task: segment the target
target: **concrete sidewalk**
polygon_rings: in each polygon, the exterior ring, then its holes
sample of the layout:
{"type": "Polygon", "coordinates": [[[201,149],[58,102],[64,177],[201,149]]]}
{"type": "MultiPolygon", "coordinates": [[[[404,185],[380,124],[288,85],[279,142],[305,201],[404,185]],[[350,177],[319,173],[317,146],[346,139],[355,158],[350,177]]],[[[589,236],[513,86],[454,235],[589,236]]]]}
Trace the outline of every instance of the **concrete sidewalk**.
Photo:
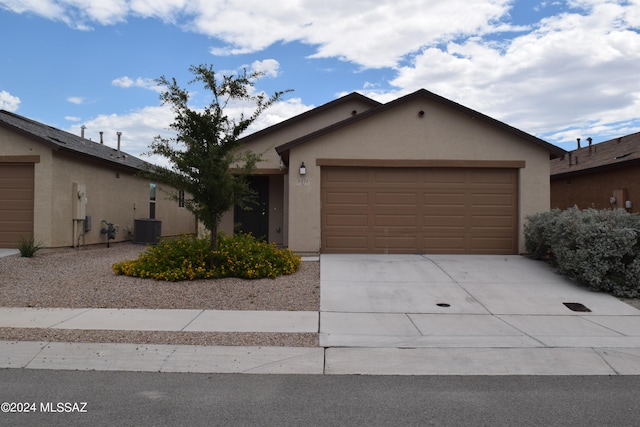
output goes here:
{"type": "Polygon", "coordinates": [[[115,370],[172,372],[415,375],[640,375],[640,311],[609,295],[589,291],[554,273],[546,264],[517,256],[421,255],[322,255],[321,260],[321,312],[282,312],[191,310],[44,309],[26,308],[0,308],[0,327],[182,331],[320,333],[320,347],[240,347],[0,341],[0,367],[44,369],[115,370]],[[591,311],[573,311],[577,305],[591,311]]]}

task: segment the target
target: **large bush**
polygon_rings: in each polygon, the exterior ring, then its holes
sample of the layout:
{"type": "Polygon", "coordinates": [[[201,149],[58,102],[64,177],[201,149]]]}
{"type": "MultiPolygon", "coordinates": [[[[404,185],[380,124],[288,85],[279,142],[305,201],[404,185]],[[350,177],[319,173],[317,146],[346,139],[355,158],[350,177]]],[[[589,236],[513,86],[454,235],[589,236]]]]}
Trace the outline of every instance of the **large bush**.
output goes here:
{"type": "Polygon", "coordinates": [[[208,267],[208,257],[210,248],[208,238],[197,238],[189,236],[161,240],[158,245],[149,247],[138,259],[113,264],[113,271],[117,274],[168,281],[176,281],[231,277],[253,279],[269,277],[274,278],[280,275],[293,273],[300,267],[301,258],[288,249],[279,249],[273,244],[258,241],[250,235],[236,235],[228,237],[220,236],[217,251],[213,252],[215,263],[213,268],[208,267]]]}
{"type": "Polygon", "coordinates": [[[587,285],[592,289],[606,291],[618,296],[635,298],[640,297],[640,216],[629,213],[622,209],[612,210],[579,209],[574,207],[563,211],[557,209],[528,217],[528,222],[525,226],[525,246],[534,258],[549,257],[557,266],[559,272],[587,285]]]}

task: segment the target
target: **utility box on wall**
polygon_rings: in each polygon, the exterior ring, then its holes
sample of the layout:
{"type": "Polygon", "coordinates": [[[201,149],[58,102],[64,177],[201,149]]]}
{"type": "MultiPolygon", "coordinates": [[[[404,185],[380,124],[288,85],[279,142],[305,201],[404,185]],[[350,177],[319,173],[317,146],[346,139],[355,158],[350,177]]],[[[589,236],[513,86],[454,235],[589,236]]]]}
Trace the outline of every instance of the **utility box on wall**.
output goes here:
{"type": "Polygon", "coordinates": [[[136,243],[157,244],[161,237],[161,228],[162,222],[155,219],[148,218],[146,219],[136,219],[134,222],[134,242],[136,243]]]}
{"type": "Polygon", "coordinates": [[[85,220],[86,214],[86,206],[87,202],[86,189],[86,185],[78,183],[73,183],[72,194],[72,215],[74,220],[85,220]]]}

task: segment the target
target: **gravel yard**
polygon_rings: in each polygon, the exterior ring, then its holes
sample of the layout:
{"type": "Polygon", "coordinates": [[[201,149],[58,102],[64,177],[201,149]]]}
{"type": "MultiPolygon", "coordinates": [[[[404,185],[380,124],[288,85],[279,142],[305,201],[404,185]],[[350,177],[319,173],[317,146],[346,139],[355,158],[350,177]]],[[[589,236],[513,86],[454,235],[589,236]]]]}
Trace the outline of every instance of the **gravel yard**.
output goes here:
{"type": "MultiPolygon", "coordinates": [[[[247,280],[233,278],[187,282],[170,283],[115,275],[111,268],[113,263],[136,258],[146,247],[130,243],[117,243],[108,248],[104,245],[81,248],[43,249],[33,259],[14,256],[0,258],[0,307],[86,308],[201,309],[230,310],[274,310],[319,311],[320,299],[319,262],[307,261],[302,263],[300,270],[294,274],[273,279],[247,280]]],[[[0,328],[0,340],[91,342],[117,342],[157,344],[291,346],[318,346],[318,334],[302,333],[161,332],[99,330],[95,331],[33,328],[0,328]]],[[[627,303],[640,309],[640,299],[621,299],[627,303]]]]}
{"type": "MultiPolygon", "coordinates": [[[[318,311],[320,295],[319,262],[303,262],[299,271],[291,275],[270,279],[248,280],[232,278],[186,282],[163,282],[115,275],[111,269],[113,263],[136,258],[146,247],[129,243],[117,243],[108,248],[103,245],[80,248],[42,249],[33,259],[14,256],[0,258],[0,307],[96,308],[192,309],[241,310],[275,310],[318,311]]],[[[166,344],[317,346],[317,334],[248,333],[160,332],[87,331],[46,329],[0,328],[0,340],[80,341],[85,342],[122,342],[166,344]]]]}

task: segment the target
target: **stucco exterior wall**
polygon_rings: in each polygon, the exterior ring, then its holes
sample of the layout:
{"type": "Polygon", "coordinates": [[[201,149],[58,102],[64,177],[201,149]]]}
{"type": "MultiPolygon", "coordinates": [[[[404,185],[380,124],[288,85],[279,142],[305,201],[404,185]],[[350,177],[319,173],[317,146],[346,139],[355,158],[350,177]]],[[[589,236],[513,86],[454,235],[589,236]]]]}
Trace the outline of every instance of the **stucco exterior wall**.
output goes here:
{"type": "Polygon", "coordinates": [[[289,188],[288,207],[289,226],[288,233],[288,245],[292,250],[303,253],[319,252],[321,225],[320,187],[321,167],[316,164],[316,159],[386,159],[405,160],[428,159],[434,160],[501,161],[525,161],[525,167],[520,169],[519,208],[519,251],[524,252],[523,226],[526,215],[549,209],[549,153],[546,149],[486,123],[427,99],[417,99],[313,140],[293,148],[290,153],[288,184],[289,188]],[[300,177],[297,169],[302,162],[306,164],[307,174],[300,177]],[[424,117],[419,117],[419,111],[425,111],[424,117]]]}
{"type": "Polygon", "coordinates": [[[371,105],[355,99],[338,105],[334,108],[325,110],[311,116],[307,119],[295,122],[264,134],[257,138],[247,137],[248,141],[244,144],[243,149],[263,154],[262,161],[256,167],[260,169],[276,169],[281,167],[280,158],[274,148],[278,146],[338,122],[352,117],[354,111],[357,113],[361,113],[371,108],[371,105]]]}
{"type": "MultiPolygon", "coordinates": [[[[111,166],[87,157],[59,151],[54,151],[46,145],[0,127],[0,156],[9,161],[11,156],[39,156],[40,161],[34,166],[34,237],[46,247],[72,246],[79,243],[90,244],[106,242],[105,236],[100,233],[102,219],[106,220],[118,226],[115,242],[133,239],[134,219],[149,217],[149,181],[136,177],[130,169],[121,168],[116,165],[111,166]],[[85,233],[83,240],[74,239],[73,198],[78,196],[73,193],[73,183],[85,184],[86,188],[86,215],[91,215],[91,230],[85,233]]],[[[162,184],[158,184],[156,208],[156,219],[162,220],[162,235],[167,236],[195,232],[195,217],[185,209],[178,207],[177,202],[168,200],[162,184]]],[[[78,225],[79,234],[85,231],[81,221],[78,225]]]]}
{"type": "MultiPolygon", "coordinates": [[[[103,226],[102,220],[112,223],[117,229],[115,241],[131,240],[134,236],[135,219],[150,218],[150,181],[136,176],[131,172],[123,169],[105,167],[102,163],[72,155],[55,152],[54,157],[56,166],[53,171],[53,201],[52,218],[56,226],[52,231],[52,246],[70,246],[79,243],[74,241],[72,213],[73,209],[73,182],[86,185],[86,215],[91,216],[91,230],[85,233],[80,243],[92,244],[106,242],[106,237],[100,231],[103,226]]],[[[155,219],[162,221],[162,236],[169,236],[195,232],[195,218],[184,208],[179,208],[176,201],[168,200],[170,187],[156,182],[156,212],[155,219]]]]}

